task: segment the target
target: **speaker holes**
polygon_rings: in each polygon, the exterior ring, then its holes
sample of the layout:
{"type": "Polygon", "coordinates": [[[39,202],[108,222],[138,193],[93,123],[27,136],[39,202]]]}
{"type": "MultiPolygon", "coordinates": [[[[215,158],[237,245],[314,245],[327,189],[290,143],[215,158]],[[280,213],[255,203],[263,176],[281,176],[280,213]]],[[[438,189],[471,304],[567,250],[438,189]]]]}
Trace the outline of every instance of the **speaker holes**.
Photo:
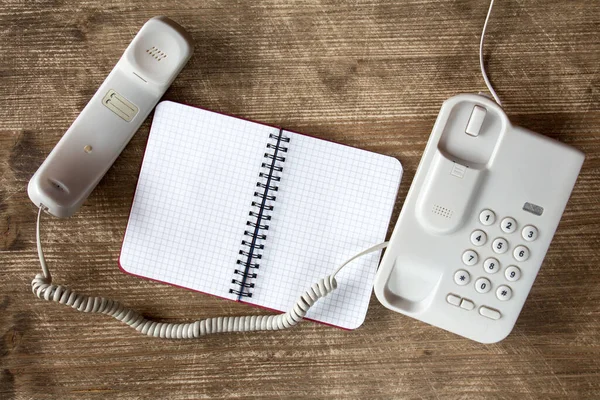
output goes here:
{"type": "Polygon", "coordinates": [[[146,54],[147,53],[154,58],[159,62],[163,59],[167,57],[167,54],[166,54],[155,46],[152,46],[152,48],[146,50],[146,54]]]}
{"type": "Polygon", "coordinates": [[[432,209],[432,213],[439,215],[446,218],[451,218],[453,214],[453,210],[438,205],[434,205],[432,209]]]}

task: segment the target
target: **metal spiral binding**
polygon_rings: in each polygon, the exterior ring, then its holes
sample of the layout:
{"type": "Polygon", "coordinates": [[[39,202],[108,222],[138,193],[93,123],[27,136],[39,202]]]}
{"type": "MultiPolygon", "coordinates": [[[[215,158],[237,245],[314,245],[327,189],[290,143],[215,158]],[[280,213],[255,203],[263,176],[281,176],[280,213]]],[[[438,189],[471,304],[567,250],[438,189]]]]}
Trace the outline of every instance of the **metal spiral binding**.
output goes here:
{"type": "Polygon", "coordinates": [[[283,130],[279,130],[278,134],[269,134],[269,142],[266,146],[267,150],[264,154],[265,162],[260,163],[262,170],[259,174],[259,180],[256,185],[257,190],[253,193],[256,200],[251,203],[252,208],[249,212],[250,219],[245,223],[249,228],[244,233],[245,239],[240,242],[243,247],[239,250],[239,257],[236,263],[239,267],[234,270],[234,278],[230,281],[234,287],[229,289],[229,293],[237,295],[239,301],[244,297],[252,297],[251,289],[255,287],[255,283],[250,281],[258,277],[259,262],[262,258],[261,250],[264,250],[265,246],[262,242],[268,238],[266,232],[269,228],[268,222],[272,217],[268,212],[273,211],[274,207],[272,203],[276,201],[276,197],[274,193],[278,191],[285,158],[284,154],[288,152],[288,148],[283,143],[289,143],[290,138],[283,136],[283,130]]]}

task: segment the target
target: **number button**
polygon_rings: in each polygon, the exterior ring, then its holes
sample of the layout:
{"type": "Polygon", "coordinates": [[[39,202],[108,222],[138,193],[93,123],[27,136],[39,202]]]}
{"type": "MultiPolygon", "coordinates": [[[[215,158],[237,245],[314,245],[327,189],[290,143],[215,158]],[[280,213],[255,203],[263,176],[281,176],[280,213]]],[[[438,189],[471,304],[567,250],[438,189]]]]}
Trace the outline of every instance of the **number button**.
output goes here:
{"type": "Polygon", "coordinates": [[[508,249],[508,242],[503,238],[497,238],[493,241],[492,246],[492,248],[495,253],[501,254],[505,253],[508,249]]]}
{"type": "Polygon", "coordinates": [[[497,259],[493,258],[489,258],[485,260],[483,265],[484,269],[487,273],[493,274],[499,271],[500,267],[500,265],[497,259]]]}
{"type": "Polygon", "coordinates": [[[526,261],[529,257],[530,253],[528,248],[524,246],[520,245],[514,249],[513,255],[514,257],[517,261],[526,261]]]}
{"type": "Polygon", "coordinates": [[[496,217],[494,212],[488,209],[482,210],[479,216],[480,223],[486,226],[492,225],[495,221],[496,217]]]}
{"type": "Polygon", "coordinates": [[[521,272],[519,268],[513,265],[507,267],[504,274],[505,274],[505,278],[509,281],[513,282],[519,280],[521,275],[521,272]]]}
{"type": "Polygon", "coordinates": [[[515,232],[517,228],[517,224],[515,220],[514,219],[510,217],[505,217],[501,222],[501,227],[502,231],[509,234],[515,232]]]}
{"type": "Polygon", "coordinates": [[[536,240],[538,236],[538,231],[536,227],[532,225],[528,225],[523,228],[523,229],[521,233],[524,240],[525,240],[530,242],[536,240]]]}
{"type": "Polygon", "coordinates": [[[459,270],[455,272],[454,276],[454,280],[457,285],[462,286],[467,285],[470,281],[470,275],[467,271],[463,270],[459,270]]]}
{"type": "Polygon", "coordinates": [[[476,246],[480,246],[484,245],[487,241],[487,236],[485,232],[481,230],[476,230],[474,231],[473,231],[470,237],[471,243],[476,246]]]}
{"type": "Polygon", "coordinates": [[[486,278],[478,278],[475,283],[475,288],[477,292],[482,293],[486,293],[490,291],[491,289],[491,282],[486,278]]]}
{"type": "Polygon", "coordinates": [[[496,295],[499,300],[504,301],[509,300],[512,296],[512,292],[511,288],[505,285],[502,285],[498,287],[496,291],[496,295]]]}
{"type": "Polygon", "coordinates": [[[468,250],[464,252],[462,256],[462,260],[465,265],[470,266],[475,265],[478,261],[478,255],[475,251],[471,250],[468,250]]]}

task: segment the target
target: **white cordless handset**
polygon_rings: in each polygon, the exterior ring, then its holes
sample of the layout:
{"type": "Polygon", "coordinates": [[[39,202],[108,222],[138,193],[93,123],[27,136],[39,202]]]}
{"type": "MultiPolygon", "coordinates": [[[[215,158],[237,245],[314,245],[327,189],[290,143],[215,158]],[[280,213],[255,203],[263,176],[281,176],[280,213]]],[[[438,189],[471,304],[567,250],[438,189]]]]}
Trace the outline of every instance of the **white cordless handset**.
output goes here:
{"type": "Polygon", "coordinates": [[[165,17],[156,17],[149,20],[141,29],[127,48],[119,61],[92,98],[31,179],[28,186],[28,195],[34,203],[56,217],[69,217],[77,211],[116,159],[189,59],[193,52],[193,41],[181,26],[165,17]]]}

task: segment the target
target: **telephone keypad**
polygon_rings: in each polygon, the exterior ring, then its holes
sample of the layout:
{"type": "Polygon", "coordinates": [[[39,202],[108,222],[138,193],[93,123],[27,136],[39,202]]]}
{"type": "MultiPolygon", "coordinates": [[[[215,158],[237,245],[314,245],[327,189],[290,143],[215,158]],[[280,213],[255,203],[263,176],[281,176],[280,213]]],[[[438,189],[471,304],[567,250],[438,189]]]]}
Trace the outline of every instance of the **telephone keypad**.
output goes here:
{"type": "MultiPolygon", "coordinates": [[[[509,235],[520,230],[520,239],[526,242],[534,242],[537,238],[539,233],[536,227],[530,224],[520,225],[514,217],[506,216],[497,221],[495,212],[490,209],[483,209],[478,216],[479,227],[471,231],[469,239],[470,245],[480,247],[481,254],[472,249],[466,249],[462,254],[462,264],[472,267],[478,265],[486,272],[487,277],[478,276],[472,284],[476,292],[483,296],[489,296],[491,291],[500,301],[509,301],[513,296],[513,289],[505,283],[519,281],[523,272],[519,266],[511,264],[515,260],[520,263],[527,261],[530,257],[530,249],[516,240],[510,242],[504,237],[495,237],[487,247],[483,247],[488,241],[489,234],[494,234],[486,229],[493,229],[494,223],[499,228],[498,232],[509,235]],[[479,265],[481,255],[483,262],[479,265]],[[497,274],[500,270],[503,274],[497,274]]],[[[493,319],[498,319],[502,316],[500,312],[485,305],[485,298],[482,297],[482,304],[476,304],[478,299],[469,300],[463,299],[458,295],[449,295],[447,299],[448,303],[467,310],[471,310],[478,306],[480,315],[493,319]]],[[[461,269],[454,272],[454,282],[460,286],[467,286],[471,281],[471,272],[461,269]]]]}

